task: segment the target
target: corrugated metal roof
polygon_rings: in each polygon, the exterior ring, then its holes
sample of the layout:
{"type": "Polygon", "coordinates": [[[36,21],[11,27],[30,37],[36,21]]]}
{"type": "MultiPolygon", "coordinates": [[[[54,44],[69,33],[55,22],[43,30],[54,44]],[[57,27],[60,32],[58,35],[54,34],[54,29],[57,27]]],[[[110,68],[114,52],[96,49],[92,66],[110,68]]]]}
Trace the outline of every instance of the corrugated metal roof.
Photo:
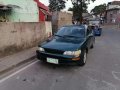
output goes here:
{"type": "Polygon", "coordinates": [[[53,15],[51,13],[45,10],[41,9],[40,10],[46,15],[53,15]]]}
{"type": "Polygon", "coordinates": [[[12,8],[6,5],[0,4],[0,10],[11,10],[12,8]]]}
{"type": "Polygon", "coordinates": [[[120,8],[114,8],[106,10],[107,11],[119,10],[120,10],[120,8]]]}

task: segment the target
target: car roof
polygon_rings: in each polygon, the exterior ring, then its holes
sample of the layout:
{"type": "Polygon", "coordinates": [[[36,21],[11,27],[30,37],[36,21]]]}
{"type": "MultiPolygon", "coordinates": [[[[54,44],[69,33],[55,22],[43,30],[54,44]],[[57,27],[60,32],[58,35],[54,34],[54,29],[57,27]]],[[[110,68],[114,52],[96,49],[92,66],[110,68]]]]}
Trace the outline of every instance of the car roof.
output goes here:
{"type": "Polygon", "coordinates": [[[83,25],[66,25],[62,27],[81,27],[85,28],[85,26],[83,25]]]}
{"type": "Polygon", "coordinates": [[[62,26],[65,27],[84,27],[84,25],[64,25],[66,26],[62,26]]]}

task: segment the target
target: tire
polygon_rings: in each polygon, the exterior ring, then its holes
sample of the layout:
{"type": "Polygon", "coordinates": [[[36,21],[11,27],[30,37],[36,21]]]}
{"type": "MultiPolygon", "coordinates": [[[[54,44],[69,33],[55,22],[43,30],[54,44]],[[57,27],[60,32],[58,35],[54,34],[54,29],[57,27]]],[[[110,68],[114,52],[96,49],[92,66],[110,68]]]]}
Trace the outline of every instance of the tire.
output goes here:
{"type": "Polygon", "coordinates": [[[87,56],[87,51],[85,50],[83,50],[80,56],[80,59],[77,64],[80,66],[84,66],[86,64],[87,56]]]}

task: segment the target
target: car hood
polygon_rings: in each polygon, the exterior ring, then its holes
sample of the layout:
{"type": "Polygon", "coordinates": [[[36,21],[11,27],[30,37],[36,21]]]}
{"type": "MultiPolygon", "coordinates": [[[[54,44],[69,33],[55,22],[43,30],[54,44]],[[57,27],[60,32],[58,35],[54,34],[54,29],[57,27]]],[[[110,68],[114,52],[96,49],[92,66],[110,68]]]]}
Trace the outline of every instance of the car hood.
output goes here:
{"type": "Polygon", "coordinates": [[[54,49],[64,51],[74,51],[79,49],[84,41],[83,37],[82,39],[70,39],[58,38],[56,39],[55,37],[54,39],[47,43],[41,46],[44,48],[54,49]]]}

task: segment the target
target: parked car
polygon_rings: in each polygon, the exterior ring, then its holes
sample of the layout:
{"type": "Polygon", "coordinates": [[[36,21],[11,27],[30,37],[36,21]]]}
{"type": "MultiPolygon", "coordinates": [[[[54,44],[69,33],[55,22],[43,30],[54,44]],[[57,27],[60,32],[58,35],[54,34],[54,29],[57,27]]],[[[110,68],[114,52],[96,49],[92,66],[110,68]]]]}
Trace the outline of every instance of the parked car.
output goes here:
{"type": "Polygon", "coordinates": [[[100,26],[96,25],[92,25],[91,28],[93,29],[95,37],[96,36],[101,36],[102,32],[102,28],[100,26]]]}
{"type": "Polygon", "coordinates": [[[89,49],[94,47],[95,38],[93,33],[94,32],[90,30],[86,30],[84,25],[73,25],[69,26],[65,26],[61,28],[60,29],[52,38],[46,41],[42,44],[38,46],[38,50],[36,51],[37,57],[38,59],[43,61],[46,62],[54,64],[58,64],[73,63],[77,63],[79,65],[84,65],[86,63],[87,55],[89,49]]]}
{"type": "Polygon", "coordinates": [[[100,19],[90,19],[89,22],[89,26],[91,26],[94,32],[94,35],[97,36],[101,36],[102,32],[102,28],[100,26],[100,19]]]}

